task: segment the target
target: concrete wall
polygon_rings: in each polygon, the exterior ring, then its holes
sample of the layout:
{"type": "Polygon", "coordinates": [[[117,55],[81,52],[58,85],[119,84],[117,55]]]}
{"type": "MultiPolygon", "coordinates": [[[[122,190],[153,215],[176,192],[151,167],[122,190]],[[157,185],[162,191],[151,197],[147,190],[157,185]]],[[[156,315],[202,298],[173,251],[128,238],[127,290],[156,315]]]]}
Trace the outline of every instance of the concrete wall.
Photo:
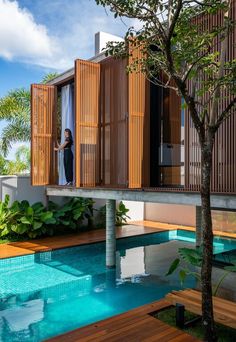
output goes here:
{"type": "Polygon", "coordinates": [[[95,34],[95,55],[99,54],[105,49],[107,44],[109,41],[120,42],[124,41],[124,39],[118,36],[113,35],[105,32],[100,31],[95,34]]]}
{"type": "Polygon", "coordinates": [[[128,215],[130,218],[130,219],[126,221],[140,221],[144,220],[144,202],[125,201],[122,202],[126,205],[125,206],[129,209],[128,215]]]}
{"type": "MultiPolygon", "coordinates": [[[[0,200],[4,200],[6,194],[10,195],[10,201],[11,203],[16,200],[20,201],[24,200],[28,200],[32,204],[37,202],[41,202],[46,204],[45,187],[43,186],[31,186],[31,182],[30,175],[17,175],[19,176],[11,175],[7,176],[0,176],[0,200]]],[[[54,202],[61,205],[65,202],[68,201],[68,197],[51,197],[50,199],[54,202]]],[[[94,205],[95,209],[99,209],[101,206],[105,205],[105,201],[97,199],[94,205]]]]}
{"type": "Polygon", "coordinates": [[[177,205],[166,204],[150,203],[145,203],[144,208],[144,218],[145,220],[165,222],[166,223],[170,223],[184,225],[195,226],[195,206],[177,205]]]}
{"type": "Polygon", "coordinates": [[[10,201],[12,202],[16,200],[28,200],[31,204],[37,202],[41,202],[46,203],[45,191],[45,187],[32,187],[30,183],[30,176],[28,175],[21,175],[17,176],[0,176],[0,200],[4,199],[7,193],[10,197],[10,201]]]}

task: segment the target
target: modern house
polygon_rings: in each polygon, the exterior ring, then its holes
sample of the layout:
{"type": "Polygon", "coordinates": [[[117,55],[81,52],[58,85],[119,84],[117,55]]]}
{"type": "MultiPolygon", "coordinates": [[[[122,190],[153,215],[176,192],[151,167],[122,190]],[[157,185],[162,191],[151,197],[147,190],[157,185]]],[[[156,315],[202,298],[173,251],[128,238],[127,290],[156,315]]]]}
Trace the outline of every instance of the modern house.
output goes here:
{"type": "MultiPolygon", "coordinates": [[[[141,72],[126,73],[126,69],[142,52],[134,47],[131,58],[117,59],[105,56],[104,52],[99,53],[89,60],[76,60],[74,68],[67,71],[45,85],[39,84],[32,84],[32,185],[47,185],[47,195],[58,196],[82,196],[107,199],[112,201],[121,199],[139,201],[200,206],[200,150],[197,135],[189,116],[182,108],[182,99],[172,90],[164,89],[149,82],[141,72]],[[58,174],[58,157],[54,149],[55,144],[60,135],[68,108],[67,101],[70,101],[70,126],[75,138],[74,154],[75,158],[75,186],[68,188],[60,185],[60,170],[58,174]],[[63,98],[67,85],[70,92],[61,106],[57,105],[59,97],[63,98]],[[63,108],[64,102],[67,109],[63,108]]],[[[212,208],[223,210],[236,210],[236,139],[235,135],[236,125],[236,114],[234,113],[223,124],[217,134],[213,162],[212,185],[212,208]]],[[[235,41],[236,29],[230,35],[228,58],[236,58],[235,41]]],[[[219,13],[201,19],[204,25],[215,25],[222,19],[219,13]]],[[[97,52],[101,37],[97,35],[97,52]]],[[[233,9],[234,17],[236,13],[234,4],[233,9]]],[[[225,105],[223,96],[221,106],[225,105]]]]}

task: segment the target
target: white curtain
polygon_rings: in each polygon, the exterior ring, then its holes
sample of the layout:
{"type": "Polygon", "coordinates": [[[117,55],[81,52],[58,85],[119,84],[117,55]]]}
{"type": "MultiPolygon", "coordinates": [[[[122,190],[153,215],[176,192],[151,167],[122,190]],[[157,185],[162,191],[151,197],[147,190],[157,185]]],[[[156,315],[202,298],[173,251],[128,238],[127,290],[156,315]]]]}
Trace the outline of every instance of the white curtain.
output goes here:
{"type": "MultiPolygon", "coordinates": [[[[74,86],[75,85],[72,84],[62,87],[61,92],[61,143],[64,143],[65,140],[64,135],[64,131],[67,127],[71,130],[73,139],[74,141],[74,127],[75,123],[74,112],[74,86]]],[[[60,150],[58,158],[59,166],[59,185],[65,185],[66,183],[64,168],[64,164],[63,160],[64,156],[64,152],[60,150]]],[[[74,147],[73,145],[72,149],[73,155],[74,153],[74,147]]]]}

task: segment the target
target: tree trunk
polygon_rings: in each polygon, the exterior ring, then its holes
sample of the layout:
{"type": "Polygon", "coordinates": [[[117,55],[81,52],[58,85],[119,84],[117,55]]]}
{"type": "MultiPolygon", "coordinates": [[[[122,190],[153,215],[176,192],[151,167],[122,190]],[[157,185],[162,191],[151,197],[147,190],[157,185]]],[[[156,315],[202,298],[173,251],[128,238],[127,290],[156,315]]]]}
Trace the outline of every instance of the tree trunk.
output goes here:
{"type": "Polygon", "coordinates": [[[201,206],[196,206],[196,213],[195,211],[196,221],[195,225],[196,227],[196,248],[199,248],[202,244],[202,210],[201,206]]]}
{"type": "Polygon", "coordinates": [[[215,328],[213,311],[212,292],[212,270],[213,248],[213,242],[212,219],[211,215],[210,194],[211,175],[212,167],[212,154],[214,142],[214,134],[208,131],[204,140],[201,144],[201,162],[202,166],[201,177],[201,191],[202,213],[202,225],[203,233],[202,237],[203,257],[201,272],[202,292],[202,321],[205,332],[205,341],[212,342],[217,340],[215,328]]]}

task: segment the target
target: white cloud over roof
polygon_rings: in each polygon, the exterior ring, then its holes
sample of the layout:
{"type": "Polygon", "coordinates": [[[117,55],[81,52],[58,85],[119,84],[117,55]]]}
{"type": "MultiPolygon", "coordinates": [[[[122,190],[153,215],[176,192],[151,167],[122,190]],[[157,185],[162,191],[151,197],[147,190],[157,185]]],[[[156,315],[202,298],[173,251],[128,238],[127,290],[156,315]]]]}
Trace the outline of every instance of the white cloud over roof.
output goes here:
{"type": "MultiPolygon", "coordinates": [[[[97,6],[94,0],[63,0],[45,1],[47,6],[42,5],[43,0],[21,0],[0,0],[0,57],[7,60],[27,63],[32,64],[50,69],[64,70],[73,66],[74,59],[79,58],[88,58],[92,56],[94,52],[94,34],[99,31],[103,31],[123,36],[128,27],[122,21],[114,19],[113,15],[108,15],[101,6],[97,6]]],[[[137,21],[129,21],[129,25],[137,24],[137,21]]]]}

